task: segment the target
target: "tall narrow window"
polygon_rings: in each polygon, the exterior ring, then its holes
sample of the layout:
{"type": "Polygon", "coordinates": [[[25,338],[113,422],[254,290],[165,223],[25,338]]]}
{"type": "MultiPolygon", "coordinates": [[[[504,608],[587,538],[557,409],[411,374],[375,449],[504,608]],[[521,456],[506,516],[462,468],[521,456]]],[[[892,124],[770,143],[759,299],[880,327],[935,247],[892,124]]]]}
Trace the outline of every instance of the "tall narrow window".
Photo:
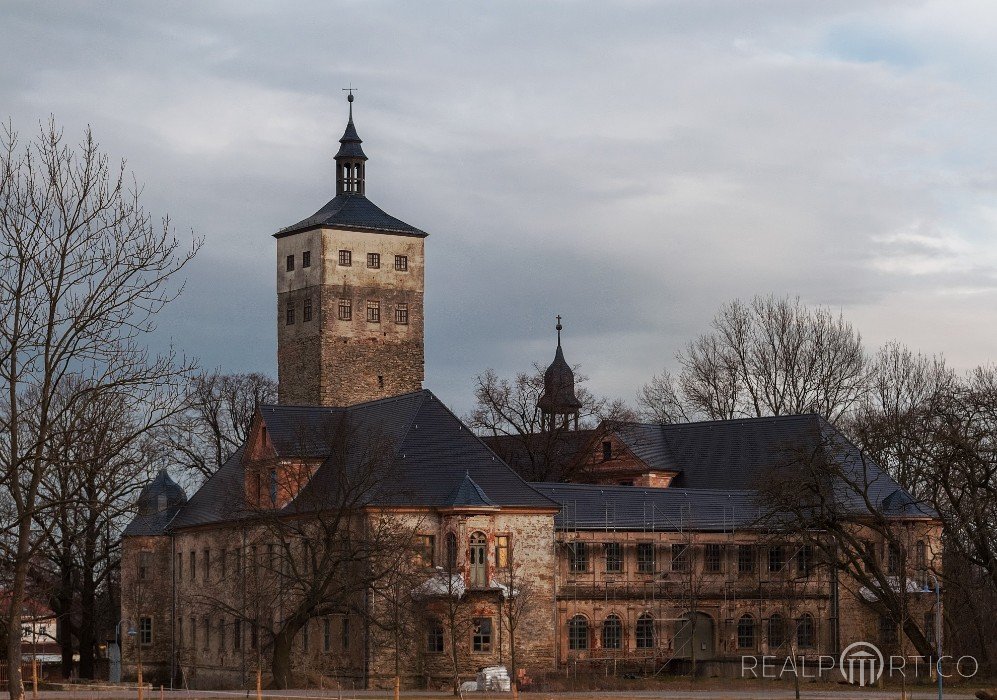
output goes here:
{"type": "Polygon", "coordinates": [[[568,621],[568,646],[569,650],[584,650],[588,649],[588,621],[583,615],[576,615],[568,621]]]}
{"type": "Polygon", "coordinates": [[[304,251],[302,254],[302,268],[306,268],[310,267],[310,251],[304,251]]]}
{"type": "Polygon", "coordinates": [[[623,568],[622,545],[618,542],[609,542],[604,545],[605,549],[605,569],[607,573],[617,573],[622,572],[623,568]]]}
{"type": "Polygon", "coordinates": [[[495,563],[497,568],[504,569],[510,565],[509,550],[509,535],[498,535],[495,539],[495,563]]]}
{"type": "Polygon", "coordinates": [[[638,573],[646,573],[644,574],[654,573],[656,569],[655,562],[655,548],[654,543],[646,542],[641,542],[637,544],[637,569],[638,573]]]}
{"type": "Polygon", "coordinates": [[[814,619],[809,613],[804,613],[798,621],[797,632],[797,646],[800,648],[811,648],[815,647],[816,635],[814,619]]]}
{"type": "Polygon", "coordinates": [[[302,646],[302,652],[306,654],[309,652],[309,624],[310,620],[306,620],[302,626],[301,630],[302,646]]]}
{"type": "Polygon", "coordinates": [[[339,266],[352,266],[352,252],[349,250],[339,250],[339,266]]]}
{"type": "Polygon", "coordinates": [[[812,573],[814,565],[814,553],[812,545],[803,545],[797,553],[797,567],[798,575],[804,578],[809,577],[812,573]]]}
{"type": "Polygon", "coordinates": [[[330,618],[323,618],[323,651],[327,652],[331,651],[332,644],[331,641],[332,639],[331,622],[330,618]]]}
{"type": "Polygon", "coordinates": [[[635,633],[636,635],[636,645],[637,649],[649,649],[654,648],[654,619],[650,613],[643,613],[637,620],[635,633]]]}
{"type": "Polygon", "coordinates": [[[278,486],[277,470],[270,470],[269,475],[269,493],[271,504],[277,504],[278,486]]]}
{"type": "Polygon", "coordinates": [[[775,650],[784,645],[786,640],[786,627],[784,618],[779,613],[775,613],[769,618],[768,625],[768,644],[770,650],[775,650]]]}
{"type": "Polygon", "coordinates": [[[442,653],[444,650],[444,630],[440,621],[436,618],[432,618],[427,621],[426,632],[426,651],[429,653],[442,653]]]}
{"type": "Polygon", "coordinates": [[[338,319],[347,321],[352,320],[352,310],[351,301],[348,299],[340,299],[338,303],[338,319]]]}
{"type": "Polygon", "coordinates": [[[417,555],[419,562],[422,566],[430,567],[435,566],[435,535],[417,535],[416,539],[417,551],[417,555]]]}
{"type": "Polygon", "coordinates": [[[350,617],[344,616],[341,621],[341,648],[344,650],[348,650],[350,645],[350,617]]]}
{"type": "Polygon", "coordinates": [[[722,545],[717,543],[707,543],[705,546],[705,555],[704,568],[709,573],[719,573],[722,568],[722,545]]]}
{"type": "Polygon", "coordinates": [[[916,576],[917,586],[922,589],[926,589],[928,586],[927,563],[927,555],[925,542],[922,539],[916,542],[916,576]]]}
{"type": "Polygon", "coordinates": [[[182,579],[183,575],[183,557],[182,553],[178,552],[175,556],[175,575],[177,580],[182,579]]]}
{"type": "Polygon", "coordinates": [[[367,313],[367,321],[373,323],[380,323],[380,301],[367,301],[366,307],[367,313]]]}
{"type": "Polygon", "coordinates": [[[309,297],[304,299],[303,304],[303,322],[310,322],[312,319],[312,299],[309,297]]]}
{"type": "Polygon", "coordinates": [[[380,255],[377,253],[367,253],[367,267],[373,269],[380,269],[380,255]]]}
{"type": "Polygon", "coordinates": [[[395,313],[395,323],[401,325],[407,325],[409,322],[409,312],[407,303],[396,304],[395,313]]]}
{"type": "Polygon", "coordinates": [[[286,304],[286,325],[293,325],[295,322],[295,308],[293,300],[288,300],[286,304]]]}
{"type": "Polygon", "coordinates": [[[141,645],[146,646],[151,645],[153,640],[153,622],[151,617],[144,616],[140,618],[139,625],[139,640],[141,645]]]}
{"type": "Polygon", "coordinates": [[[768,571],[771,573],[781,572],[785,566],[785,556],[783,546],[779,545],[774,545],[769,547],[768,552],[768,571]]]}
{"type": "Polygon", "coordinates": [[[898,626],[889,615],[881,615],[879,627],[880,639],[881,644],[887,646],[891,646],[896,644],[898,639],[898,626]]]}
{"type": "Polygon", "coordinates": [[[572,573],[578,573],[587,572],[589,568],[589,560],[587,544],[581,541],[576,541],[567,543],[569,570],[572,573]]]}
{"type": "Polygon", "coordinates": [[[619,617],[615,615],[611,615],[604,620],[602,628],[602,647],[605,649],[622,649],[622,644],[623,628],[622,623],[619,617]]]}
{"type": "Polygon", "coordinates": [[[206,584],[210,582],[210,564],[211,560],[210,549],[203,549],[203,580],[206,584]]]}
{"type": "Polygon", "coordinates": [[[204,630],[203,641],[203,650],[210,650],[211,625],[211,621],[210,617],[206,616],[203,619],[203,626],[204,630]]]}
{"type": "Polygon", "coordinates": [[[612,457],[612,442],[607,440],[602,442],[602,457],[603,461],[609,461],[612,457]]]}
{"type": "Polygon", "coordinates": [[[287,255],[286,260],[286,271],[293,271],[295,268],[295,259],[293,254],[287,255]]]}
{"type": "Polygon", "coordinates": [[[394,260],[394,267],[396,271],[408,271],[408,259],[406,255],[395,255],[394,260]]]}
{"type": "Polygon", "coordinates": [[[888,553],[887,566],[889,575],[894,576],[899,576],[902,569],[902,552],[899,546],[893,543],[888,546],[888,553]]]}
{"type": "Polygon", "coordinates": [[[737,626],[737,634],[738,648],[743,649],[751,649],[755,648],[755,622],[751,615],[745,614],[739,620],[737,626]]]}
{"type": "Polygon", "coordinates": [[[471,535],[470,542],[470,586],[478,588],[482,588],[488,585],[487,576],[486,543],[486,539],[483,533],[476,532],[471,535]]]}
{"type": "Polygon", "coordinates": [[[219,618],[218,623],[218,647],[219,651],[224,651],[226,644],[226,638],[225,640],[226,633],[225,618],[219,618]]]}
{"type": "Polygon", "coordinates": [[[151,579],[151,565],[152,553],[148,551],[140,551],[139,556],[138,577],[140,581],[145,581],[151,579]]]}
{"type": "Polygon", "coordinates": [[[755,546],[748,544],[742,544],[738,546],[738,573],[742,574],[755,572],[755,546]]]}
{"type": "Polygon", "coordinates": [[[196,551],[190,551],[189,556],[190,581],[196,581],[197,555],[196,551]]]}
{"type": "Polygon", "coordinates": [[[490,652],[492,649],[492,618],[480,617],[478,618],[473,618],[472,641],[472,651],[477,652],[490,652]]]}
{"type": "Polygon", "coordinates": [[[448,533],[446,537],[446,564],[448,572],[454,572],[457,568],[457,557],[458,553],[457,548],[457,539],[455,533],[448,533]]]}
{"type": "Polygon", "coordinates": [[[238,652],[241,648],[242,642],[242,620],[236,619],[233,625],[233,649],[238,652]]]}
{"type": "Polygon", "coordinates": [[[672,558],[671,562],[673,571],[686,571],[690,570],[690,554],[688,545],[684,544],[672,544],[671,550],[672,558]]]}

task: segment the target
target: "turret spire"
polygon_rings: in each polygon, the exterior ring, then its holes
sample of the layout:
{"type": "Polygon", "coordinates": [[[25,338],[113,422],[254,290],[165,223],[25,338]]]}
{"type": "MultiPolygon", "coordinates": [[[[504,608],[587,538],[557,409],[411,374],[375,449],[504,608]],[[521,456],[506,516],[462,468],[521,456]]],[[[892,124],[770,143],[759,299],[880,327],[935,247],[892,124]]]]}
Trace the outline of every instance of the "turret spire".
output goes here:
{"type": "Polygon", "coordinates": [[[352,106],[354,99],[353,90],[351,86],[342,90],[348,91],[349,116],[347,125],[343,135],[340,140],[341,145],[335,157],[337,166],[336,187],[336,195],[365,195],[365,163],[367,158],[362,149],[362,141],[357,132],[353,121],[352,106]]]}
{"type": "Polygon", "coordinates": [[[563,328],[560,315],[556,316],[557,346],[554,360],[544,373],[544,392],[537,403],[544,418],[542,422],[545,429],[552,430],[559,425],[568,429],[571,417],[577,430],[581,403],[575,395],[573,372],[564,357],[561,345],[561,332],[563,328]]]}

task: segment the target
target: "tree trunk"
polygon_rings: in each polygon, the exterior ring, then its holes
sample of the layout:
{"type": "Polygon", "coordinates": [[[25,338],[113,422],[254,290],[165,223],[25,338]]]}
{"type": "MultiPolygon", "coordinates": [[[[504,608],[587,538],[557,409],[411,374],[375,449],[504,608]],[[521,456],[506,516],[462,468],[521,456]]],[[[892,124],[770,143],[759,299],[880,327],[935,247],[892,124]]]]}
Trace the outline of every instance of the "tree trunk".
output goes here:
{"type": "MultiPolygon", "coordinates": [[[[79,678],[95,679],[95,651],[97,636],[96,584],[94,580],[94,554],[95,542],[88,536],[83,557],[81,597],[81,616],[79,632],[79,652],[80,656],[79,669],[79,678]]],[[[136,627],[139,621],[135,621],[136,627]]]]}
{"type": "Polygon", "coordinates": [[[292,647],[295,631],[291,631],[285,626],[274,638],[272,661],[271,667],[274,687],[280,689],[286,689],[290,687],[291,677],[291,659],[292,647]]]}
{"type": "Polygon", "coordinates": [[[29,518],[23,517],[19,525],[17,553],[15,559],[11,594],[8,600],[9,608],[7,617],[8,641],[7,645],[8,655],[8,690],[10,700],[23,700],[24,694],[21,672],[22,648],[20,631],[22,627],[22,609],[25,597],[27,568],[29,561],[29,548],[31,524],[29,518]]]}

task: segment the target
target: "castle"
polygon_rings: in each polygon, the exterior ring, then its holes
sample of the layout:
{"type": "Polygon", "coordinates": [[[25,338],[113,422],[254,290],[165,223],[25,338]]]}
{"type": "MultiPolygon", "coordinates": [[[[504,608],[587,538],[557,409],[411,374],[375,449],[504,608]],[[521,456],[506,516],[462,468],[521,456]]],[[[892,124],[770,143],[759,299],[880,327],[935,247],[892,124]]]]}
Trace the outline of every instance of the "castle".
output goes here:
{"type": "MultiPolygon", "coordinates": [[[[826,656],[859,639],[895,647],[900,631],[835,567],[823,565],[811,544],[758,527],[757,485],[788,444],[806,449],[834,430],[816,415],[672,425],[620,424],[580,432],[573,376],[559,339],[540,403],[545,431],[564,430],[587,483],[527,483],[514,470],[516,454],[499,440],[482,441],[423,386],[425,232],[385,213],[366,197],[366,156],[353,120],[351,93],[349,119],[336,156],[336,196],[314,214],[276,233],[279,404],[259,407],[245,445],[189,498],[163,471],[144,488],[123,539],[121,616],[136,632],[123,648],[124,673],[190,687],[248,687],[259,668],[266,683],[334,682],[353,687],[383,687],[400,675],[404,687],[438,687],[492,665],[515,667],[521,680],[563,669],[729,673],[743,654],[826,656]]],[[[941,562],[940,524],[877,467],[874,507],[905,531],[910,548],[901,555],[871,531],[866,534],[869,562],[888,559],[891,574],[917,581],[941,562]]],[[[931,597],[918,596],[910,615],[933,616],[931,597]]]]}

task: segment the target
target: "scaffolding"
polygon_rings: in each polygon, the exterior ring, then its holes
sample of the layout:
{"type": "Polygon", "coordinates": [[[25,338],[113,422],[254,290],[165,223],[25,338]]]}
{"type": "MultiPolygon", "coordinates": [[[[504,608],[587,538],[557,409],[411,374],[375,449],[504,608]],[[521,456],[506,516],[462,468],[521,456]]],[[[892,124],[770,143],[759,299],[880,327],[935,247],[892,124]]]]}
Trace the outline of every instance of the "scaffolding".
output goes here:
{"type": "MultiPolygon", "coordinates": [[[[564,503],[559,527],[559,544],[575,550],[563,564],[564,579],[557,589],[558,644],[570,620],[581,614],[586,620],[587,644],[573,650],[569,638],[564,671],[651,675],[673,672],[696,673],[698,662],[735,659],[746,650],[740,644],[738,624],[745,614],[751,614],[754,650],[761,650],[763,634],[768,644],[769,617],[773,610],[792,622],[802,599],[813,599],[830,589],[814,575],[800,583],[792,574],[793,563],[798,562],[803,543],[792,544],[787,535],[764,533],[750,524],[753,513],[740,513],[731,493],[713,521],[694,514],[688,491],[678,511],[666,512],[648,497],[643,499],[641,524],[621,524],[619,502],[604,492],[601,523],[581,519],[577,500],[564,503]],[[637,626],[640,618],[652,615],[652,643],[638,649],[637,626]],[[623,566],[611,571],[605,563],[599,567],[599,549],[605,554],[614,542],[623,566]],[[620,637],[605,638],[604,626],[611,615],[623,622],[620,637]],[[651,570],[639,570],[641,545],[653,552],[651,570]],[[586,566],[573,571],[579,543],[584,543],[586,566]],[[782,547],[782,562],[775,562],[767,552],[774,546],[782,547]],[[750,566],[745,566],[740,550],[742,546],[751,547],[750,566]]],[[[816,647],[808,652],[817,653],[823,634],[823,615],[812,615],[816,647]]],[[[785,628],[785,636],[795,638],[796,626],[785,628]]]]}

